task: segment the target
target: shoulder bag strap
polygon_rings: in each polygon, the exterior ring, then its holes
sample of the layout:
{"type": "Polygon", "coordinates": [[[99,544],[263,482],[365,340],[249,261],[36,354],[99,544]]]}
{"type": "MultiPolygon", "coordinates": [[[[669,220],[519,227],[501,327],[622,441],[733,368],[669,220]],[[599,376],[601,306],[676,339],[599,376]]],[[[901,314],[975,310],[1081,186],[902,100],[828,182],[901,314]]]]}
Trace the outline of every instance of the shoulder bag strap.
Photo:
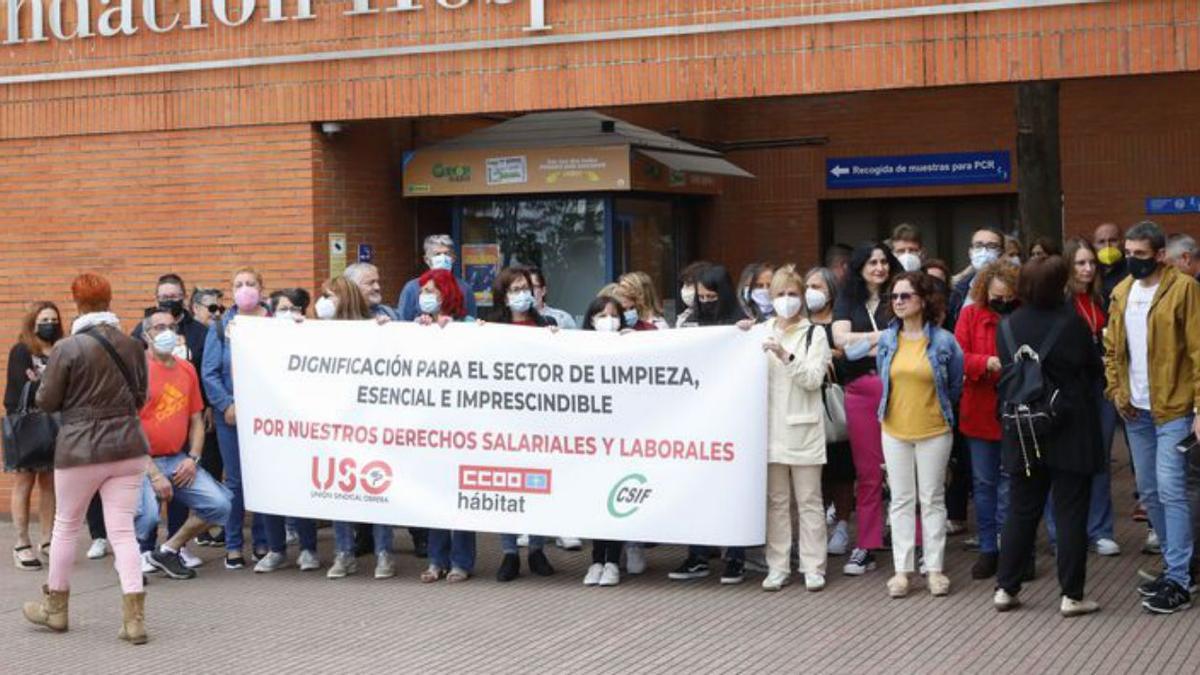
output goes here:
{"type": "Polygon", "coordinates": [[[1067,317],[1064,316],[1055,321],[1050,330],[1044,339],[1038,350],[1039,359],[1044,360],[1062,333],[1067,322],[1067,317]]]}
{"type": "Polygon", "coordinates": [[[136,394],[137,388],[134,378],[127,365],[120,357],[115,348],[106,337],[89,329],[81,332],[81,333],[94,339],[103,347],[110,357],[121,373],[127,384],[131,402],[135,411],[137,408],[137,398],[136,394]]]}
{"type": "Polygon", "coordinates": [[[1011,324],[1009,318],[1005,317],[1000,324],[1001,335],[1005,345],[1014,361],[1018,351],[1015,338],[1011,328],[1011,324]]]}

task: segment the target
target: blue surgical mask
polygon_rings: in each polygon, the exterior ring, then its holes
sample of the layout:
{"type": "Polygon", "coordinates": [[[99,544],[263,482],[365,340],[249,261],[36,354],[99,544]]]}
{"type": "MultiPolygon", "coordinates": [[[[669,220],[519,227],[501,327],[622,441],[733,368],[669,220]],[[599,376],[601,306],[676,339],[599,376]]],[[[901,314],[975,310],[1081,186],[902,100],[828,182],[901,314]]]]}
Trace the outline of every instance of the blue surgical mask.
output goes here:
{"type": "Polygon", "coordinates": [[[633,308],[623,311],[623,316],[626,327],[634,327],[638,322],[640,318],[639,314],[636,308],[633,308]]]}
{"type": "Polygon", "coordinates": [[[165,355],[173,352],[178,342],[177,335],[173,331],[165,330],[156,335],[153,340],[153,347],[155,352],[165,355]]]}
{"type": "Polygon", "coordinates": [[[439,254],[432,256],[429,260],[430,268],[436,270],[452,270],[453,266],[453,258],[447,254],[439,254]]]}
{"type": "Polygon", "coordinates": [[[511,311],[521,313],[526,313],[533,307],[533,298],[532,294],[528,289],[516,292],[510,292],[507,296],[507,305],[511,311]]]}
{"type": "Polygon", "coordinates": [[[419,297],[419,308],[422,313],[431,315],[438,312],[440,308],[440,300],[437,295],[430,293],[421,293],[419,297]]]}

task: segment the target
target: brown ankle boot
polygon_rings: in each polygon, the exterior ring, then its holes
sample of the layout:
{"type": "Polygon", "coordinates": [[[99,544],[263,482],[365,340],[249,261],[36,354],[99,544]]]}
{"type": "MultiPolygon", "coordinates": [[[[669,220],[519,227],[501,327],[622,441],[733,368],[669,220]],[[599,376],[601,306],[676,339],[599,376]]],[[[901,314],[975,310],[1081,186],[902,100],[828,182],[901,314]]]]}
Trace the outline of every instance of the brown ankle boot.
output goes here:
{"type": "Polygon", "coordinates": [[[51,591],[48,586],[42,585],[43,599],[39,602],[26,602],[23,606],[23,612],[26,619],[35,624],[45,626],[57,632],[64,632],[68,630],[68,617],[69,591],[51,591]]]}
{"type": "Polygon", "coordinates": [[[145,628],[144,619],[145,592],[123,594],[123,624],[118,636],[121,640],[126,640],[135,645],[146,643],[148,639],[145,628]]]}

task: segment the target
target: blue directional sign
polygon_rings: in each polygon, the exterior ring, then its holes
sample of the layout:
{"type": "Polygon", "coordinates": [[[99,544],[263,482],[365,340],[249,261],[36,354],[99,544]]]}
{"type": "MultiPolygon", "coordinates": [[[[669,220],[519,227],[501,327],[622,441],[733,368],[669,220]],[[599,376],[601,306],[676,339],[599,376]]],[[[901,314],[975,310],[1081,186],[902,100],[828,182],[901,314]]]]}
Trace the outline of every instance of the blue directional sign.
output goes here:
{"type": "Polygon", "coordinates": [[[1146,199],[1146,213],[1153,215],[1172,215],[1196,213],[1200,213],[1200,195],[1165,197],[1150,197],[1146,199]]]}
{"type": "Polygon", "coordinates": [[[828,189],[843,189],[893,187],[915,187],[937,185],[1008,183],[1011,179],[1010,153],[1006,151],[988,151],[891,156],[827,158],[826,163],[826,183],[828,189]]]}

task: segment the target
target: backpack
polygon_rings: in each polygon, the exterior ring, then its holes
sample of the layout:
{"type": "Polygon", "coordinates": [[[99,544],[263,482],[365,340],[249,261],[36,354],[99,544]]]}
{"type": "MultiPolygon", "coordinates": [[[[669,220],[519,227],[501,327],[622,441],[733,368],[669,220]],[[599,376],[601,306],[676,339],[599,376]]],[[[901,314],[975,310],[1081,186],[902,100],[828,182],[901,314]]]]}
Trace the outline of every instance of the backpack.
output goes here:
{"type": "Polygon", "coordinates": [[[998,385],[1000,422],[1005,435],[1016,439],[1024,462],[1026,476],[1030,476],[1034,466],[1042,464],[1041,444],[1061,427],[1064,411],[1060,387],[1043,370],[1043,360],[1050,352],[1066,325],[1067,317],[1060,317],[1051,327],[1036,352],[1028,343],[1017,346],[1008,317],[1001,322],[1000,329],[1005,348],[1012,354],[1012,362],[1004,365],[998,385]]]}

